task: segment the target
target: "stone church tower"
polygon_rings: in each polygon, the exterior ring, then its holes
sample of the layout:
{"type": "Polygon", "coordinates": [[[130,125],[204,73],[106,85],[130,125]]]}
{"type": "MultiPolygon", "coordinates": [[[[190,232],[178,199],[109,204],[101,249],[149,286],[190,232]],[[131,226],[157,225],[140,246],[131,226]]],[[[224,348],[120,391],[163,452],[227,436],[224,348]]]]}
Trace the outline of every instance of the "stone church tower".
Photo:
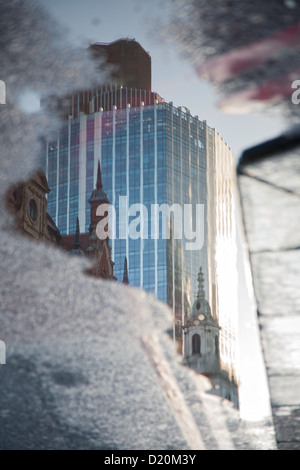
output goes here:
{"type": "Polygon", "coordinates": [[[209,304],[205,297],[204,286],[204,279],[201,267],[198,276],[198,290],[196,299],[193,304],[191,311],[183,326],[183,350],[184,362],[192,368],[205,375],[215,374],[219,372],[220,368],[219,347],[219,332],[220,328],[216,320],[213,318],[209,304]]]}
{"type": "Polygon", "coordinates": [[[183,363],[195,370],[195,371],[208,377],[211,384],[211,389],[208,393],[230,400],[235,408],[239,408],[238,391],[238,387],[234,378],[229,376],[228,372],[221,368],[219,345],[219,336],[220,328],[216,319],[212,316],[210,306],[205,297],[203,272],[201,266],[198,276],[198,290],[196,299],[188,316],[185,321],[185,323],[182,327],[183,335],[183,363]]]}
{"type": "MultiPolygon", "coordinates": [[[[96,187],[92,193],[89,201],[91,208],[91,215],[88,240],[88,246],[86,250],[86,254],[95,258],[95,263],[91,273],[97,277],[108,279],[116,279],[114,276],[114,264],[111,258],[111,248],[109,245],[109,237],[102,240],[97,235],[96,230],[98,223],[106,217],[106,213],[102,216],[97,216],[97,208],[103,204],[109,205],[110,203],[106,194],[103,189],[100,162],[98,162],[98,167],[96,187]]],[[[106,228],[108,231],[108,226],[106,228]]]]}

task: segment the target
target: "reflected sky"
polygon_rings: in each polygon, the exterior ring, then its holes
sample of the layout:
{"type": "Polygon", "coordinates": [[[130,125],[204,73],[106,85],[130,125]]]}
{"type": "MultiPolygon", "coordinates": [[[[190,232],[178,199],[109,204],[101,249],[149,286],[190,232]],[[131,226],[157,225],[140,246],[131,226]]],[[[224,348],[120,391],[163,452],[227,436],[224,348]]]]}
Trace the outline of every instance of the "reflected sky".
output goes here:
{"type": "Polygon", "coordinates": [[[152,62],[152,89],[158,93],[167,101],[172,101],[175,106],[185,106],[190,110],[192,115],[198,115],[200,120],[207,120],[208,125],[217,129],[231,148],[236,160],[245,148],[267,138],[271,137],[286,127],[278,111],[268,112],[264,115],[256,113],[240,116],[223,114],[217,105],[219,94],[212,86],[199,78],[195,69],[187,59],[181,45],[168,32],[172,1],[155,0],[151,2],[141,2],[137,0],[114,0],[103,2],[95,0],[78,1],[60,0],[36,0],[52,13],[61,25],[65,26],[70,39],[74,44],[87,46],[95,42],[111,42],[122,37],[136,39],[151,56],[152,62]]]}

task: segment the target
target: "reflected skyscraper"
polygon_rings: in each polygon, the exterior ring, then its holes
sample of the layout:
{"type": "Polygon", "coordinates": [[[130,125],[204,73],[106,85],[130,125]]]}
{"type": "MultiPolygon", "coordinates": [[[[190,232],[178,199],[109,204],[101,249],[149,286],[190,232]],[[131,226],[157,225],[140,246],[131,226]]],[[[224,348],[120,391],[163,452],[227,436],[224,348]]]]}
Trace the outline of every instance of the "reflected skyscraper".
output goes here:
{"type": "MultiPolygon", "coordinates": [[[[235,291],[226,285],[235,265],[233,201],[232,184],[233,159],[231,151],[219,134],[196,116],[192,116],[187,108],[175,106],[166,102],[157,94],[149,90],[149,85],[145,90],[126,86],[126,75],[119,73],[113,83],[69,97],[62,110],[66,118],[56,141],[46,141],[45,156],[45,169],[51,191],[48,197],[48,211],[63,234],[75,233],[77,216],[82,230],[88,231],[90,218],[90,207],[88,200],[96,182],[98,160],[101,164],[103,186],[110,202],[116,211],[115,237],[110,239],[112,258],[115,264],[115,276],[121,281],[123,277],[125,255],[131,284],[153,293],[172,308],[174,317],[174,336],[178,325],[179,330],[197,294],[197,278],[200,265],[203,270],[205,287],[213,318],[217,319],[221,327],[220,338],[220,357],[229,363],[234,360],[231,346],[222,346],[227,340],[234,341],[236,316],[235,291]],[[134,239],[119,216],[125,209],[128,216],[128,223],[135,221],[143,235],[134,239]],[[159,208],[160,220],[158,233],[153,232],[153,205],[159,208]],[[178,212],[182,222],[182,237],[178,235],[178,212]],[[147,216],[139,210],[137,204],[145,208],[147,216]],[[170,208],[169,217],[165,216],[170,208]]],[[[114,48],[135,50],[141,65],[148,64],[148,55],[136,41],[122,40],[112,44],[114,48]]],[[[151,80],[144,77],[143,82],[151,84],[151,80]]],[[[101,51],[101,45],[96,46],[97,51],[101,51]]],[[[107,50],[107,45],[103,45],[103,50],[107,50]]]]}

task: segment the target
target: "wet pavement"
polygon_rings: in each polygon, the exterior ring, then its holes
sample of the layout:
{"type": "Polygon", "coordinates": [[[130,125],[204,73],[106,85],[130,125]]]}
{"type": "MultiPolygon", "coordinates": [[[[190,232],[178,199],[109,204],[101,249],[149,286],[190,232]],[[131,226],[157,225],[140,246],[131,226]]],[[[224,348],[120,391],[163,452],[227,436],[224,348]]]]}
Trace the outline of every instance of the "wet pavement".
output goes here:
{"type": "Polygon", "coordinates": [[[6,365],[0,365],[0,449],[72,449],[213,450],[276,449],[272,422],[251,423],[241,420],[238,412],[230,402],[209,394],[210,384],[204,376],[197,375],[181,364],[181,358],[166,331],[170,327],[171,317],[168,307],[136,288],[113,282],[96,280],[82,273],[85,264],[55,248],[20,237],[8,231],[1,231],[0,261],[5,277],[1,277],[1,337],[6,342],[7,354],[6,365]]]}
{"type": "MultiPolygon", "coordinates": [[[[180,364],[180,358],[165,331],[170,325],[169,310],[152,297],[134,288],[88,278],[82,272],[86,265],[58,250],[19,236],[10,229],[11,222],[4,208],[3,196],[9,184],[28,177],[38,164],[37,129],[50,130],[49,117],[26,116],[16,107],[17,94],[30,84],[39,92],[52,87],[59,76],[63,86],[69,86],[65,51],[49,48],[52,36],[46,20],[42,24],[39,17],[24,15],[17,1],[5,6],[5,15],[1,15],[2,45],[7,54],[1,56],[3,77],[16,93],[8,93],[7,106],[1,107],[1,172],[0,179],[1,199],[0,242],[1,284],[0,339],[5,342],[7,350],[6,365],[0,365],[0,449],[172,449],[299,449],[299,254],[299,228],[298,217],[299,181],[298,150],[278,160],[271,158],[265,163],[252,166],[239,177],[239,183],[256,298],[258,303],[258,320],[271,397],[273,421],[257,422],[242,421],[237,410],[227,401],[206,393],[210,387],[205,377],[195,374],[180,364]],[[14,55],[21,43],[24,47],[18,57],[14,55]],[[11,35],[17,36],[18,47],[10,39],[11,35]],[[22,23],[25,16],[31,35],[22,23]],[[55,62],[56,67],[46,67],[55,62]]],[[[211,46],[211,40],[216,31],[214,14],[222,15],[224,26],[220,30],[219,40],[214,43],[214,54],[223,54],[233,47],[246,45],[247,38],[238,40],[241,29],[251,34],[252,29],[244,24],[246,17],[254,26],[261,22],[265,27],[258,39],[290,25],[299,9],[298,5],[275,17],[264,12],[254,18],[241,10],[243,21],[237,22],[237,10],[215,9],[209,12],[208,2],[195,2],[206,7],[201,16],[209,27],[211,17],[213,28],[206,31],[206,46],[211,46]],[[226,19],[236,23],[235,31],[226,26],[226,19]]],[[[240,82],[228,82],[224,90],[230,92],[256,82],[256,73],[244,75],[240,82]]],[[[288,56],[279,63],[274,61],[265,79],[277,74],[286,62],[298,65],[288,56]]],[[[257,8],[257,2],[244,2],[243,8],[257,8]]],[[[189,22],[190,41],[193,32],[200,31],[189,22]]],[[[75,76],[85,82],[86,76],[82,70],[75,76]]],[[[294,106],[289,115],[297,113],[294,106]]],[[[202,18],[194,15],[195,22],[202,18]]]]}

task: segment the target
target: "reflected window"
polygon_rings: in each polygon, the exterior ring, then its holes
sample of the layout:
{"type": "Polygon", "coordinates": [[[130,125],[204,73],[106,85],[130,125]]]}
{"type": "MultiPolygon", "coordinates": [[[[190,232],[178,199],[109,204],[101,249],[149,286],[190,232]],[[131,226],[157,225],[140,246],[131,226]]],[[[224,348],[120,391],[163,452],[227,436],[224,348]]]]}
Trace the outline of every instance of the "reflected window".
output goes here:
{"type": "Polygon", "coordinates": [[[201,354],[201,339],[199,334],[194,334],[192,338],[192,354],[201,354]]]}
{"type": "Polygon", "coordinates": [[[219,353],[219,345],[218,336],[215,336],[215,353],[218,357],[219,353]]]}
{"type": "Polygon", "coordinates": [[[38,213],[37,205],[34,199],[31,199],[28,206],[28,211],[30,216],[33,221],[36,221],[38,213]]]}

